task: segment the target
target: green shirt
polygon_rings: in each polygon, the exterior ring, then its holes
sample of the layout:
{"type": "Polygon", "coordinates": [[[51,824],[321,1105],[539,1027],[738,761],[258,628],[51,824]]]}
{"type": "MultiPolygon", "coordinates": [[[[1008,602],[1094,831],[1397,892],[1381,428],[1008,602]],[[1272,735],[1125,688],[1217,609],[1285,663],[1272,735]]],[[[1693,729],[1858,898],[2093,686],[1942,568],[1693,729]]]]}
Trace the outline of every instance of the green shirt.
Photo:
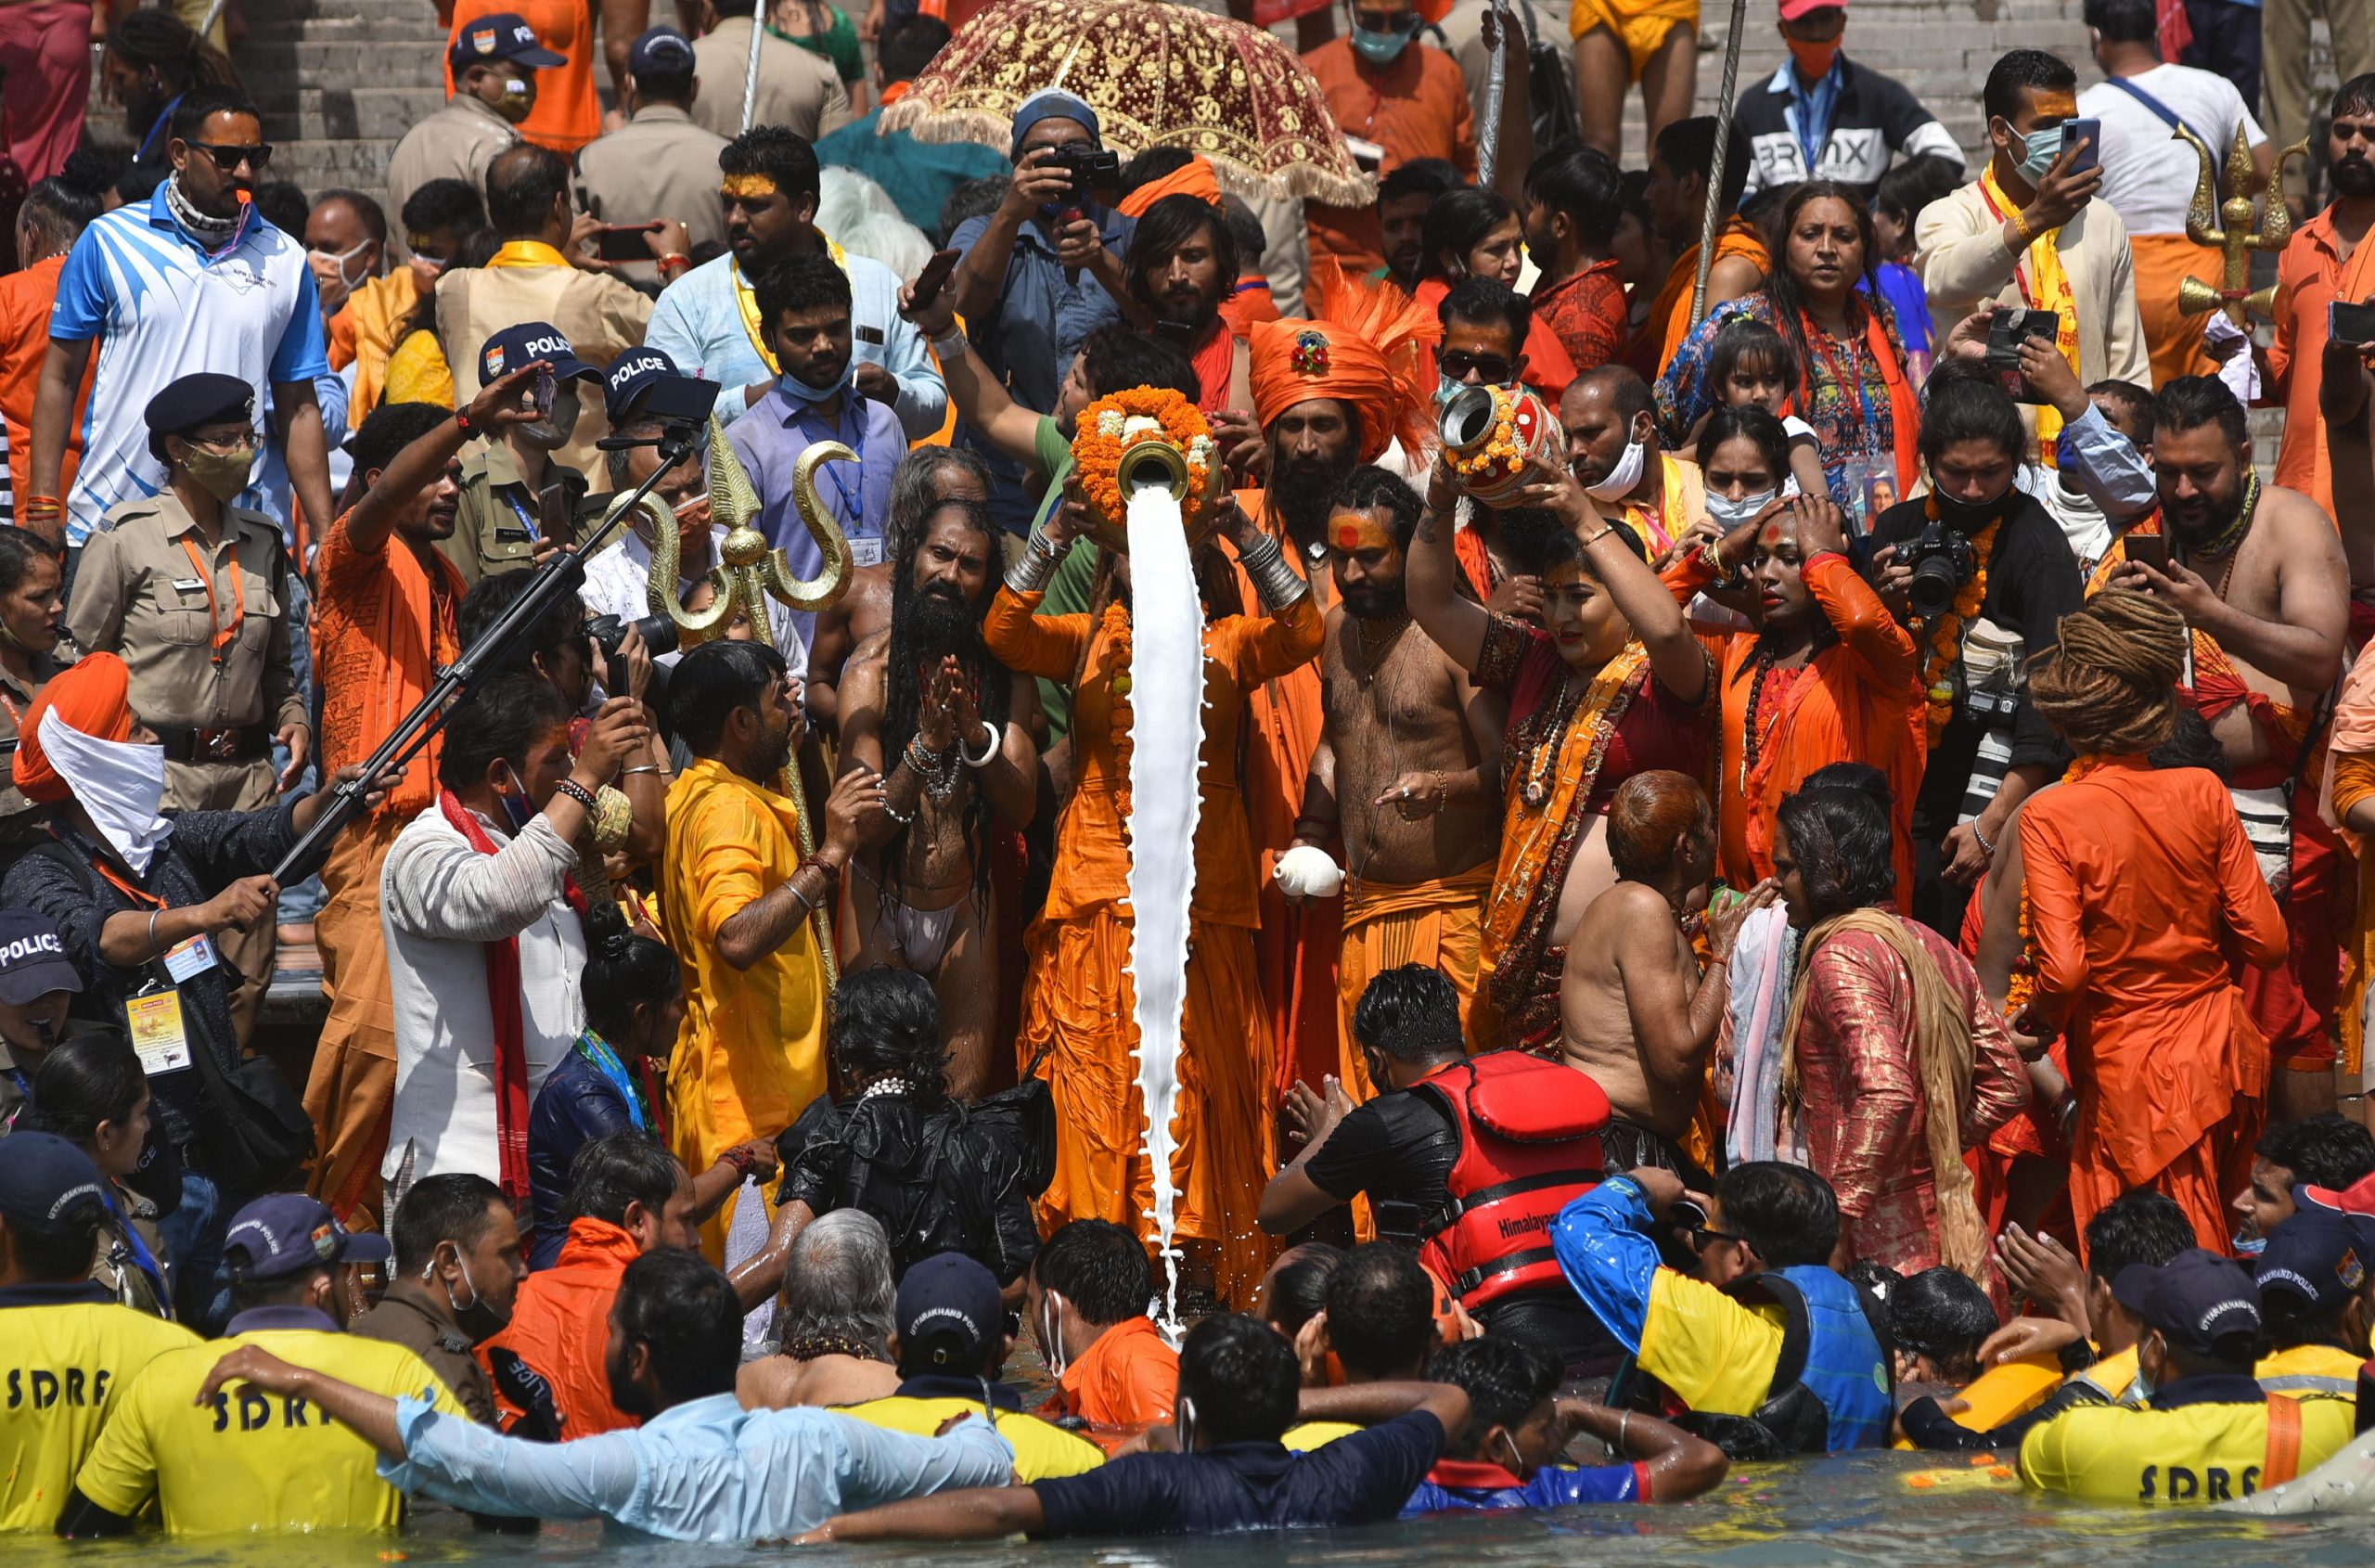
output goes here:
{"type": "MultiPolygon", "coordinates": [[[[1091,609],[1096,574],[1101,560],[1101,548],[1089,539],[1076,539],[1054,572],[1037,613],[1045,615],[1085,614],[1091,609]]],[[[1047,488],[1033,524],[1033,534],[1042,530],[1062,498],[1063,485],[1072,468],[1070,443],[1052,417],[1041,417],[1035,437],[1034,466],[1048,476],[1047,488]]],[[[1072,691],[1067,686],[1043,678],[1038,681],[1041,703],[1049,726],[1051,741],[1068,734],[1072,691]]]]}

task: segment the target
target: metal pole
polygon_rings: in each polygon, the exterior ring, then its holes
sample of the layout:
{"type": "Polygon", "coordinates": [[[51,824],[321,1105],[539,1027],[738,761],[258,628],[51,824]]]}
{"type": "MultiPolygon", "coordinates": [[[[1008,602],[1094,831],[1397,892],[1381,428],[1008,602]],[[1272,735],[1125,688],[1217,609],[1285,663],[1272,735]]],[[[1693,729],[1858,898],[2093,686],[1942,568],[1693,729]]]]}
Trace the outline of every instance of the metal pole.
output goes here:
{"type": "Polygon", "coordinates": [[[754,5],[751,14],[751,31],[744,80],[740,121],[740,129],[747,132],[753,124],[762,50],[764,39],[766,5],[754,5]]]}
{"type": "Polygon", "coordinates": [[[1694,329],[1705,316],[1706,294],[1721,204],[1740,60],[1745,25],[1746,0],[1732,0],[1722,84],[1715,117],[1714,144],[1707,177],[1708,186],[1691,304],[1690,324],[1694,329]]]}
{"type": "Polygon", "coordinates": [[[226,6],[228,0],[213,0],[196,32],[200,40],[207,39],[226,6]]]}
{"type": "Polygon", "coordinates": [[[1488,68],[1483,122],[1479,135],[1477,185],[1487,191],[1493,188],[1499,150],[1498,144],[1506,85],[1508,50],[1511,42],[1508,32],[1513,19],[1499,0],[1495,0],[1490,15],[1497,34],[1497,45],[1493,49],[1488,68]]]}

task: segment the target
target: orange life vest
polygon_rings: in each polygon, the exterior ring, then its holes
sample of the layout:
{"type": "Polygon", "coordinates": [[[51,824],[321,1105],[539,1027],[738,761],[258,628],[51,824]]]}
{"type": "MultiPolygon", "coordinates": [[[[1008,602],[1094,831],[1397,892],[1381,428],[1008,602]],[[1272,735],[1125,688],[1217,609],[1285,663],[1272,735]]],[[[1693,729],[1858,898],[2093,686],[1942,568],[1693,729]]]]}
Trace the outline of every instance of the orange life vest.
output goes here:
{"type": "Polygon", "coordinates": [[[1564,1283],[1547,1232],[1566,1204],[1597,1186],[1602,1178],[1600,1134],[1611,1116],[1610,1102],[1597,1083],[1578,1069],[1512,1049],[1486,1053],[1446,1068],[1412,1086],[1439,1099],[1460,1135],[1460,1152],[1446,1178],[1449,1202],[1422,1225],[1421,1260],[1470,1311],[1517,1292],[1564,1283]]]}

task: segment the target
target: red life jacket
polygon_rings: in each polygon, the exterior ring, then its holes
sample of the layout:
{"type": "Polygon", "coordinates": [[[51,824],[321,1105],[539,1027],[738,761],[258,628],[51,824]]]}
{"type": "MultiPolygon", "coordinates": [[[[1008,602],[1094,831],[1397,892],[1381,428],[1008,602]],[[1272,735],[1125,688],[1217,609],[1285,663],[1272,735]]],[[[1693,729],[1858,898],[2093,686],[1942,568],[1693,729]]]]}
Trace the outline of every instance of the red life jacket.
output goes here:
{"type": "Polygon", "coordinates": [[[1473,1310],[1508,1295],[1563,1282],[1547,1231],[1566,1204],[1602,1180],[1600,1134],[1611,1116],[1610,1102],[1597,1083],[1576,1068],[1513,1049],[1486,1053],[1448,1067],[1412,1086],[1439,1099],[1460,1135],[1460,1153],[1445,1180],[1450,1201],[1427,1225],[1419,1256],[1466,1308],[1473,1310]]]}

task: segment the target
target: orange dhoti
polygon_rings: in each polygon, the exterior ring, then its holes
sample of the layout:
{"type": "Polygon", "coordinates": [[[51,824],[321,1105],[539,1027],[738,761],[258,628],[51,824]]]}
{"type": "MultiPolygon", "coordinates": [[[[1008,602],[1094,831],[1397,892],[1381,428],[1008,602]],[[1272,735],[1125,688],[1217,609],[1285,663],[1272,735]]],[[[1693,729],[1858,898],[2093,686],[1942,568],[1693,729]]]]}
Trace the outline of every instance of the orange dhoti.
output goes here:
{"type": "Polygon", "coordinates": [[[314,1055],[303,1104],[315,1130],[317,1154],[307,1189],[346,1224],[366,1210],[385,1227],[386,1216],[378,1215],[395,1074],[392,984],[379,917],[379,881],[386,855],[409,818],[385,809],[339,835],[320,873],[327,898],[315,922],[329,1014],[314,1055]]]}
{"type": "Polygon", "coordinates": [[[1338,966],[1341,1009],[1340,1080],[1355,1101],[1365,1101],[1376,1094],[1353,1030],[1354,1012],[1371,979],[1406,963],[1428,966],[1444,974],[1459,996],[1464,1032],[1470,1050],[1476,1050],[1485,1031],[1478,1010],[1487,1006],[1479,986],[1483,903],[1491,889],[1495,866],[1488,862],[1454,877],[1407,886],[1351,880],[1345,889],[1342,945],[1338,966]]]}
{"type": "MultiPolygon", "coordinates": [[[[1043,1048],[1058,1135],[1057,1172],[1042,1201],[1043,1226],[1049,1231],[1071,1220],[1098,1217],[1151,1236],[1152,1171],[1142,1152],[1145,1114],[1137,1086],[1131,922],[1109,903],[1059,921],[1042,921],[1032,931],[1019,1055],[1025,1072],[1043,1048]]],[[[1194,921],[1182,1018],[1173,1161],[1175,1236],[1213,1244],[1215,1289],[1222,1300],[1248,1308],[1274,1249],[1255,1223],[1255,1202],[1275,1168],[1275,1139],[1269,1098],[1270,1033],[1256,973],[1252,931],[1194,921]]]]}
{"type": "Polygon", "coordinates": [[[2137,301],[2148,347],[2155,389],[2187,376],[2215,374],[2216,365],[2202,349],[2208,314],[2186,315],[2177,304],[2183,278],[2190,275],[2215,286],[2223,276],[2223,258],[2218,249],[2196,245],[2183,233],[2131,235],[2137,301]]]}

